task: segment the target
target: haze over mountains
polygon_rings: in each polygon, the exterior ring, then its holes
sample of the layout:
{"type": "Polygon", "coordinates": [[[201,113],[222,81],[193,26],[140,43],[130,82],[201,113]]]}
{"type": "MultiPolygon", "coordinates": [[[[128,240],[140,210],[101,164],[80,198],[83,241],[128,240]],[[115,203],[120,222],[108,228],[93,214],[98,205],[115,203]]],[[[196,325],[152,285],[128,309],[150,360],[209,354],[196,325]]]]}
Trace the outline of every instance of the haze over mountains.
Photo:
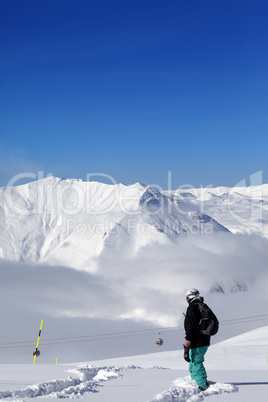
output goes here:
{"type": "Polygon", "coordinates": [[[18,261],[45,262],[53,265],[58,264],[93,272],[97,270],[97,259],[101,256],[123,255],[127,257],[134,257],[145,247],[156,243],[160,245],[176,243],[180,238],[199,234],[206,235],[218,233],[257,233],[268,238],[268,185],[243,188],[229,188],[225,187],[201,189],[187,189],[171,192],[155,190],[155,188],[137,183],[128,187],[121,184],[111,185],[95,182],[84,182],[80,180],[48,177],[41,180],[15,187],[5,187],[0,190],[0,254],[2,258],[18,261]]]}

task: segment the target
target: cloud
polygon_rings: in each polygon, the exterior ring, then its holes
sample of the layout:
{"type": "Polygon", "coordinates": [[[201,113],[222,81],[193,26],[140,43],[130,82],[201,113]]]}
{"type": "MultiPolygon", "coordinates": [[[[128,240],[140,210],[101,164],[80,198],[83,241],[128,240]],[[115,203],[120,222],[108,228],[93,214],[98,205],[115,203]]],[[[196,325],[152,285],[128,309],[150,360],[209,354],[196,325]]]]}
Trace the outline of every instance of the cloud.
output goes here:
{"type": "MultiPolygon", "coordinates": [[[[0,310],[2,326],[1,339],[16,339],[17,329],[20,328],[19,339],[33,339],[31,334],[35,334],[41,318],[45,318],[47,329],[51,337],[75,336],[87,333],[104,333],[119,332],[123,330],[183,326],[183,313],[186,309],[185,293],[188,288],[194,287],[200,290],[221,321],[265,314],[268,299],[267,284],[268,239],[257,236],[224,234],[220,233],[213,236],[191,236],[179,239],[177,243],[162,245],[156,244],[142,248],[135,258],[128,259],[120,256],[101,256],[98,262],[99,270],[93,274],[65,267],[23,263],[0,260],[0,310]],[[247,285],[247,291],[233,294],[231,288],[226,294],[210,292],[214,283],[225,283],[227,290],[230,282],[239,281],[247,285]]],[[[146,352],[153,351],[154,339],[141,337],[141,346],[136,341],[141,334],[135,337],[135,347],[129,346],[127,337],[123,334],[111,350],[111,343],[102,343],[97,347],[91,344],[90,355],[100,359],[100,353],[118,355],[124,351],[130,355],[135,348],[135,353],[141,353],[146,342],[146,352]]],[[[234,325],[222,326],[219,340],[238,333],[242,326],[234,325]]],[[[179,340],[183,341],[183,329],[181,335],[178,331],[173,334],[169,344],[165,342],[168,348],[177,347],[179,340]]],[[[79,348],[71,349],[75,360],[84,355],[83,343],[79,348]]],[[[257,322],[246,324],[245,330],[252,329],[252,325],[260,326],[266,322],[257,322]]],[[[69,358],[71,352],[62,346],[65,355],[69,358]]],[[[50,348],[50,355],[58,352],[50,348]]]]}
{"type": "Polygon", "coordinates": [[[111,314],[110,309],[116,309],[117,301],[112,291],[101,278],[82,272],[59,266],[48,266],[44,264],[35,265],[37,264],[22,263],[0,260],[1,284],[1,298],[4,300],[9,299],[9,309],[36,311],[53,316],[61,316],[65,315],[76,316],[101,316],[105,310],[106,316],[111,314]]]}
{"type": "MultiPolygon", "coordinates": [[[[191,236],[179,239],[178,243],[166,245],[153,245],[142,249],[136,258],[126,259],[119,256],[112,259],[101,257],[99,275],[117,282],[124,300],[124,306],[130,316],[139,320],[148,320],[161,325],[164,321],[168,326],[183,322],[177,319],[185,309],[185,294],[186,290],[193,287],[198,289],[209,300],[211,296],[211,289],[216,284],[222,284],[226,290],[232,293],[234,289],[230,287],[237,283],[246,285],[249,291],[257,291],[267,275],[268,245],[267,239],[257,236],[221,234],[211,236],[191,236]]],[[[222,295],[218,295],[218,299],[221,299],[222,295]]]]}
{"type": "Polygon", "coordinates": [[[9,298],[10,302],[9,308],[21,309],[35,311],[41,311],[52,316],[87,317],[119,320],[125,318],[149,323],[159,326],[173,326],[182,322],[181,316],[185,308],[185,293],[188,288],[197,288],[206,298],[211,299],[211,290],[215,284],[221,284],[225,291],[231,294],[234,289],[229,287],[236,283],[245,284],[249,292],[258,292],[260,288],[264,294],[267,277],[268,240],[257,236],[222,234],[211,236],[191,236],[180,239],[177,243],[161,245],[155,244],[143,248],[135,258],[128,259],[119,255],[111,257],[103,256],[98,260],[99,268],[96,274],[78,271],[66,267],[29,264],[0,260],[1,284],[1,296],[3,300],[9,298]]]}

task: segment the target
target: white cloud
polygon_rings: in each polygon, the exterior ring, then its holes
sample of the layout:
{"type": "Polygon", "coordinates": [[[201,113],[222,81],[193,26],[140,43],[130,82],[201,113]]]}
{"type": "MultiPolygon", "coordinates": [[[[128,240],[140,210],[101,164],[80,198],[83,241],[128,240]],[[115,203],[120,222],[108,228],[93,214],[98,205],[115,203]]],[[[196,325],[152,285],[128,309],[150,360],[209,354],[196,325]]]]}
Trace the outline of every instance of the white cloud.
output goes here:
{"type": "MultiPolygon", "coordinates": [[[[133,328],[171,327],[183,324],[183,313],[186,309],[185,293],[187,289],[193,287],[198,288],[220,319],[224,320],[266,314],[267,298],[267,282],[268,240],[262,237],[225,234],[219,234],[212,236],[194,236],[183,238],[171,245],[152,245],[141,250],[137,257],[130,259],[120,257],[106,258],[102,257],[99,261],[99,270],[97,274],[91,274],[63,267],[29,264],[0,260],[1,287],[0,298],[0,310],[3,329],[2,339],[14,339],[15,328],[20,328],[20,339],[25,334],[26,339],[33,338],[29,334],[35,331],[39,320],[45,317],[50,323],[50,330],[56,336],[70,336],[73,332],[78,335],[93,331],[110,332],[133,328]],[[247,283],[248,291],[234,294],[211,294],[210,290],[214,283],[219,281],[227,283],[229,280],[247,283]]],[[[239,327],[234,326],[222,326],[221,336],[235,334],[239,327]]],[[[183,342],[183,335],[174,334],[172,345],[183,342]]],[[[118,342],[118,353],[124,349],[118,342]]],[[[151,338],[150,345],[155,344],[151,338]]]]}
{"type": "Polygon", "coordinates": [[[262,237],[225,234],[220,234],[212,236],[191,236],[180,239],[178,243],[162,245],[156,244],[143,248],[135,258],[129,259],[122,257],[100,257],[98,274],[91,274],[58,266],[37,265],[4,261],[0,261],[2,298],[10,297],[11,304],[20,300],[19,308],[35,311],[43,311],[50,315],[57,316],[97,317],[108,319],[116,319],[126,317],[147,322],[158,325],[174,325],[179,322],[178,317],[186,308],[184,295],[187,289],[193,287],[198,288],[203,295],[209,299],[211,289],[215,283],[225,284],[225,291],[229,283],[239,282],[247,285],[249,291],[257,291],[261,288],[264,293],[267,276],[268,240],[262,237]]]}
{"type": "Polygon", "coordinates": [[[185,308],[185,300],[184,296],[187,289],[193,287],[198,288],[209,300],[211,287],[216,283],[224,283],[228,288],[228,282],[239,282],[248,286],[249,291],[256,290],[266,277],[267,273],[268,247],[268,240],[257,236],[249,236],[225,234],[220,234],[212,236],[196,236],[181,238],[178,243],[170,245],[154,245],[143,248],[136,258],[131,259],[117,258],[101,259],[99,274],[107,280],[116,281],[117,286],[120,290],[125,310],[124,314],[128,314],[134,317],[134,312],[143,311],[142,315],[136,313],[136,319],[148,320],[159,324],[165,320],[171,325],[178,321],[178,317],[185,308]],[[156,311],[158,319],[154,316],[156,311]]]}

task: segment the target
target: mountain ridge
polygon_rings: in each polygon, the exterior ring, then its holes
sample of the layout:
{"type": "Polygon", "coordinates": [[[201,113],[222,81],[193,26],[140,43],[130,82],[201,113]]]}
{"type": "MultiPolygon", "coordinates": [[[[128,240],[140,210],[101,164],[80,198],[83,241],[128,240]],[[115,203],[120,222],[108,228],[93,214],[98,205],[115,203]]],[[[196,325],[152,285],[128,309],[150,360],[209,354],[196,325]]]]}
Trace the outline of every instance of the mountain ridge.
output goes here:
{"type": "MultiPolygon", "coordinates": [[[[1,257],[5,259],[60,264],[93,272],[97,270],[97,258],[103,253],[112,255],[115,253],[133,257],[142,248],[154,242],[161,244],[177,241],[180,236],[199,234],[210,234],[218,232],[243,232],[244,220],[249,225],[248,209],[252,207],[255,213],[268,206],[268,185],[252,190],[246,189],[246,195],[232,191],[227,204],[226,188],[216,188],[217,198],[209,196],[198,200],[203,189],[188,189],[166,192],[137,182],[129,186],[122,184],[107,184],[94,181],[88,182],[77,179],[63,179],[51,176],[40,180],[14,187],[5,187],[0,189],[0,245],[1,257]],[[228,207],[238,204],[244,208],[242,215],[236,214],[243,222],[237,223],[237,216],[228,216],[228,207]],[[267,198],[260,198],[259,193],[267,191],[267,198]],[[258,193],[258,197],[250,198],[248,193],[258,193]],[[233,230],[235,219],[236,225],[233,230]]],[[[254,221],[248,231],[253,231],[258,222],[254,221]]],[[[214,189],[207,189],[213,194],[214,189]]]]}

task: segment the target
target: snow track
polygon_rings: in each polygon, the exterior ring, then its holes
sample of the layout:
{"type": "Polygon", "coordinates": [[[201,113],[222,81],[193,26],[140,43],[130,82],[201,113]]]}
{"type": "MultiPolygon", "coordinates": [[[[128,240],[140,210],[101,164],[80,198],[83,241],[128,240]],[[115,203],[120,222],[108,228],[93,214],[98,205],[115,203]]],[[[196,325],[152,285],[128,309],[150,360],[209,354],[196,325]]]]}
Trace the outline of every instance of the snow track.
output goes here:
{"type": "Polygon", "coordinates": [[[65,380],[54,380],[30,386],[21,390],[9,391],[0,391],[0,399],[12,398],[14,399],[43,397],[62,398],[79,398],[84,394],[97,392],[97,389],[103,381],[118,378],[122,369],[114,367],[102,367],[84,366],[79,368],[68,370],[74,375],[65,380]]]}
{"type": "Polygon", "coordinates": [[[225,392],[229,393],[238,391],[237,387],[231,384],[218,383],[210,383],[210,387],[205,391],[200,391],[197,386],[195,382],[191,380],[190,376],[188,376],[183,378],[179,378],[174,381],[174,387],[159,394],[152,400],[149,402],[154,402],[158,401],[167,402],[175,401],[182,402],[199,402],[203,401],[205,396],[217,395],[225,392]]]}
{"type": "MultiPolygon", "coordinates": [[[[66,398],[72,399],[85,397],[85,394],[98,392],[98,388],[101,387],[103,382],[123,376],[123,372],[130,369],[141,369],[141,367],[133,366],[122,367],[120,368],[113,366],[95,367],[86,365],[67,371],[73,375],[64,380],[57,379],[29,386],[21,390],[5,391],[0,391],[0,399],[4,399],[21,401],[25,398],[57,398],[61,399],[66,398]]],[[[174,380],[174,386],[171,388],[156,395],[150,402],[160,401],[165,402],[177,401],[182,402],[199,402],[203,401],[205,396],[217,395],[225,392],[229,393],[238,391],[237,387],[231,384],[218,383],[211,383],[208,390],[201,392],[194,381],[191,381],[190,376],[174,380]]]]}

